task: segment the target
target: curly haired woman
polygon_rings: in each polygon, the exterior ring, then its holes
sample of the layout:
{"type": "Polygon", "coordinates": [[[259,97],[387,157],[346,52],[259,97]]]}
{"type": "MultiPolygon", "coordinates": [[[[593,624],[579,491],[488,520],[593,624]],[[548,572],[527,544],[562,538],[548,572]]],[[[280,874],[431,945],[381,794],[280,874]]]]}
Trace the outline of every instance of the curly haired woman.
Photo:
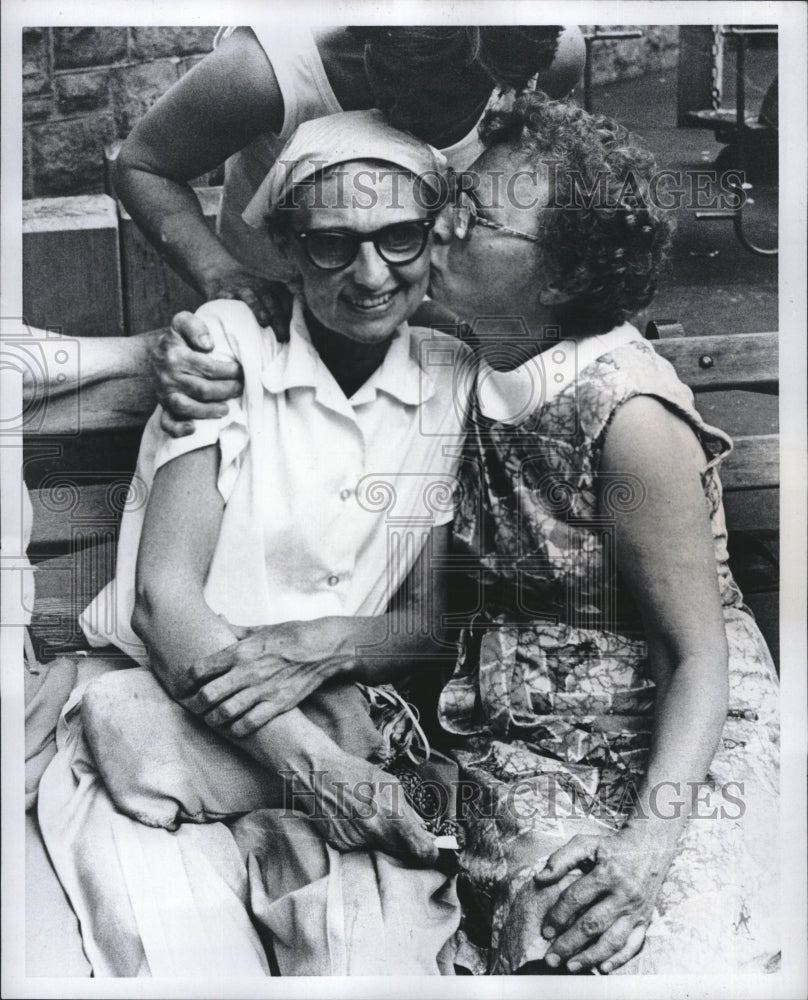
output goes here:
{"type": "Polygon", "coordinates": [[[671,225],[651,196],[654,162],[612,121],[530,95],[482,123],[485,152],[458,181],[457,207],[437,230],[430,293],[472,324],[480,359],[454,532],[456,549],[466,557],[470,611],[453,677],[441,693],[439,713],[467,782],[465,871],[459,889],[465,914],[460,959],[476,972],[640,972],[769,971],[777,963],[776,888],[776,803],[778,767],[778,689],[770,654],[729,570],[719,467],[732,442],[697,413],[691,393],[626,319],[652,300],[671,225]]]}

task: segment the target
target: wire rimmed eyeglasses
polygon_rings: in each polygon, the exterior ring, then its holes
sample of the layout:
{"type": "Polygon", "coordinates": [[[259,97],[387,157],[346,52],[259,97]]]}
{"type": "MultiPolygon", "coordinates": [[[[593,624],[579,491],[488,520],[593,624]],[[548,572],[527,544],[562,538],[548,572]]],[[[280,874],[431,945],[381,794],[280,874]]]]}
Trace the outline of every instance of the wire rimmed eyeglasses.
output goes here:
{"type": "Polygon", "coordinates": [[[540,242],[539,236],[506,226],[488,219],[480,214],[481,207],[474,192],[476,177],[472,172],[462,172],[450,170],[448,175],[449,185],[449,197],[453,203],[455,212],[464,217],[465,238],[471,235],[477,226],[499,232],[505,235],[536,243],[540,242]]]}

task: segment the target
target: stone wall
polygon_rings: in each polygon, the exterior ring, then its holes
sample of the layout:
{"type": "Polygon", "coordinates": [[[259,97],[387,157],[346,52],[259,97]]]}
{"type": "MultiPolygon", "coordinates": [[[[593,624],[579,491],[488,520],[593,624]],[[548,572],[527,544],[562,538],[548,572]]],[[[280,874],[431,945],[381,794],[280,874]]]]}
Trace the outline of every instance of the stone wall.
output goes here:
{"type": "Polygon", "coordinates": [[[91,193],[104,191],[103,147],[114,140],[124,138],[146,109],[211,49],[216,27],[115,27],[105,28],[79,27],[71,28],[28,28],[23,31],[23,112],[24,198],[91,193]]]}
{"type": "MultiPolygon", "coordinates": [[[[28,28],[23,31],[23,114],[24,198],[94,193],[104,191],[103,147],[126,136],[152,103],[211,49],[216,27],[78,27],[70,28],[28,28]]],[[[593,81],[596,85],[639,76],[654,68],[675,66],[679,32],[675,26],[650,26],[641,39],[597,43],[593,48],[593,81]]]]}

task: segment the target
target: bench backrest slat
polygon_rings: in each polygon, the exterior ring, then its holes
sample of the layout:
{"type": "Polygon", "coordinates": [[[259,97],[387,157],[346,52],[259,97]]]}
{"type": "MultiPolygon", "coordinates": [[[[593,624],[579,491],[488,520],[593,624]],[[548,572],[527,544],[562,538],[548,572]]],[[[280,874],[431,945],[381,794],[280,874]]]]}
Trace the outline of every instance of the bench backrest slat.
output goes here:
{"type": "MultiPolygon", "coordinates": [[[[673,364],[682,380],[696,392],[741,389],[770,392],[777,390],[777,333],[696,337],[680,337],[653,341],[654,349],[673,364]]],[[[116,526],[127,497],[125,474],[115,474],[109,484],[97,485],[98,473],[93,484],[81,485],[91,476],[65,473],[43,482],[43,488],[32,492],[34,516],[31,552],[53,555],[60,547],[82,548],[84,539],[92,541],[94,525],[105,534],[116,526]]],[[[143,426],[157,403],[148,377],[113,380],[83,389],[80,399],[51,400],[37,418],[36,435],[91,433],[143,426]]],[[[779,451],[777,434],[735,437],[733,451],[721,464],[721,479],[727,492],[777,488],[779,481],[779,451]]],[[[130,493],[129,502],[138,502],[134,493],[130,493]]]]}
{"type": "Polygon", "coordinates": [[[52,477],[52,484],[46,478],[44,487],[31,491],[34,529],[31,542],[40,549],[57,549],[69,541],[74,549],[83,547],[83,540],[95,541],[99,535],[115,534],[125,505],[142,502],[145,497],[138,497],[136,488],[130,485],[130,476],[124,474],[109,483],[82,485],[80,475],[64,473],[52,477]]]}
{"type": "Polygon", "coordinates": [[[685,337],[652,341],[655,351],[672,363],[679,376],[695,393],[737,389],[773,393],[777,393],[778,377],[778,335],[774,333],[736,334],[702,337],[685,337]]]}
{"type": "Polygon", "coordinates": [[[754,436],[737,436],[733,438],[733,450],[720,464],[720,477],[725,491],[744,491],[756,489],[772,489],[779,486],[779,437],[775,434],[754,436]]]}

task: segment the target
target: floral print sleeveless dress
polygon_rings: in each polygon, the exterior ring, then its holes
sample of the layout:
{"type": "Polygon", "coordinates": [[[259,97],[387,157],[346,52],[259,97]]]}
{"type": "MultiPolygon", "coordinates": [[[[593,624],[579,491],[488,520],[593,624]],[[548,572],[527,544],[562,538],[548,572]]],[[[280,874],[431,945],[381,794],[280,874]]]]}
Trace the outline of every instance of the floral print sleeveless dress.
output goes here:
{"type": "Polygon", "coordinates": [[[642,502],[642,483],[625,475],[603,484],[597,477],[605,433],[617,408],[636,395],[655,396],[690,425],[704,447],[703,488],[711,524],[730,655],[730,695],[727,721],[700,801],[679,839],[679,850],[661,890],[642,952],[617,972],[632,974],[776,970],[779,958],[779,930],[776,925],[779,690],[770,654],[729,570],[718,466],[732,445],[726,434],[705,424],[693,406],[693,395],[646,341],[634,339],[587,364],[563,390],[516,425],[487,419],[473,404],[454,530],[456,552],[467,558],[477,611],[462,632],[458,662],[438,701],[441,726],[454,739],[455,755],[474,795],[467,807],[466,843],[458,888],[465,915],[459,932],[457,961],[475,973],[508,974],[547,951],[540,933],[543,911],[532,878],[549,854],[576,834],[618,829],[641,779],[650,742],[654,696],[638,612],[616,573],[613,512],[642,502]]]}

